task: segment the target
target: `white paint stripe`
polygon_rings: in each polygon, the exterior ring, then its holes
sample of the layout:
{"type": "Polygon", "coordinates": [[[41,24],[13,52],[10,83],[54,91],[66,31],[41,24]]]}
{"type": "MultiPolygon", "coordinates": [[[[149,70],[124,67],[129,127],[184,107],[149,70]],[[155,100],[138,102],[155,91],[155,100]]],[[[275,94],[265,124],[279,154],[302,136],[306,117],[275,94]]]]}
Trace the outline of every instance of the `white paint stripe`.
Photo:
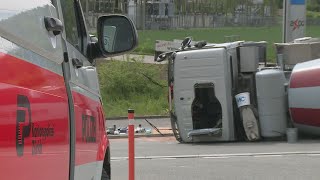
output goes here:
{"type": "Polygon", "coordinates": [[[176,160],[178,158],[163,158],[161,159],[152,159],[155,160],[176,160]]]}
{"type": "MultiPolygon", "coordinates": [[[[177,158],[175,159],[182,158],[196,158],[215,157],[241,157],[260,156],[274,156],[274,157],[278,155],[279,156],[298,155],[302,155],[319,154],[320,156],[320,151],[298,151],[294,152],[278,152],[260,153],[244,153],[226,154],[211,154],[193,155],[185,155],[167,156],[145,156],[135,157],[135,159],[156,159],[173,158],[177,158]]],[[[113,157],[112,160],[128,160],[128,158],[126,157],[113,157]]]]}
{"type": "Polygon", "coordinates": [[[320,156],[320,154],[309,154],[306,156],[320,156]]]}
{"type": "Polygon", "coordinates": [[[226,159],[231,157],[201,157],[204,159],[226,159]]]}
{"type": "Polygon", "coordinates": [[[320,87],[306,87],[304,88],[292,88],[288,90],[288,93],[289,107],[300,108],[307,108],[320,109],[320,87]]]}
{"type": "Polygon", "coordinates": [[[256,158],[260,158],[273,157],[282,157],[285,155],[260,155],[256,156],[252,156],[256,158]]]}

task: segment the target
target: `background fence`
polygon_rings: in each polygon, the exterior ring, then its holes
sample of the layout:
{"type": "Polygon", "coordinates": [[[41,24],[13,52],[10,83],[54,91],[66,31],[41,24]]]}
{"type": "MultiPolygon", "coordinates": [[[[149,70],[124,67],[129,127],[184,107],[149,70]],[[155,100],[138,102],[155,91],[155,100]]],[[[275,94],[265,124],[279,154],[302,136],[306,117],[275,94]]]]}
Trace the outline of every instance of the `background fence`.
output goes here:
{"type": "MultiPolygon", "coordinates": [[[[230,16],[221,16],[205,14],[195,15],[176,15],[172,17],[151,16],[147,16],[141,17],[142,15],[138,14],[134,17],[130,17],[134,22],[138,30],[144,30],[178,29],[201,28],[210,28],[229,27],[240,26],[255,27],[270,26],[279,25],[282,23],[281,18],[277,17],[265,17],[243,16],[234,17],[230,16]]],[[[89,14],[86,18],[88,26],[91,32],[94,32],[96,28],[96,23],[99,16],[104,14],[97,13],[93,14],[89,14]]],[[[320,19],[311,19],[306,22],[319,25],[320,23],[320,19]]]]}

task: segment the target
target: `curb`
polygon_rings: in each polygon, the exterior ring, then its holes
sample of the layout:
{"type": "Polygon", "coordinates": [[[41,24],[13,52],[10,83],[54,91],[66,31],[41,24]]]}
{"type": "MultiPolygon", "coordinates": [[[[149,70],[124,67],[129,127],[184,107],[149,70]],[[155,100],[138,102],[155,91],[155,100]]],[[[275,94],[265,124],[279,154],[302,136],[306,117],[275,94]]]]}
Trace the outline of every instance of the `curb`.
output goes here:
{"type": "MultiPolygon", "coordinates": [[[[135,138],[150,137],[170,137],[175,135],[172,134],[163,134],[163,136],[160,134],[151,134],[147,135],[143,134],[137,134],[136,133],[135,138]]],[[[128,138],[128,135],[108,135],[108,138],[111,139],[124,139],[128,138]]]]}
{"type": "MultiPolygon", "coordinates": [[[[157,119],[170,118],[170,116],[162,116],[155,115],[151,116],[138,116],[134,118],[136,119],[157,119]]],[[[128,120],[128,117],[126,116],[121,116],[117,117],[114,117],[106,118],[107,122],[109,120],[128,120]]]]}

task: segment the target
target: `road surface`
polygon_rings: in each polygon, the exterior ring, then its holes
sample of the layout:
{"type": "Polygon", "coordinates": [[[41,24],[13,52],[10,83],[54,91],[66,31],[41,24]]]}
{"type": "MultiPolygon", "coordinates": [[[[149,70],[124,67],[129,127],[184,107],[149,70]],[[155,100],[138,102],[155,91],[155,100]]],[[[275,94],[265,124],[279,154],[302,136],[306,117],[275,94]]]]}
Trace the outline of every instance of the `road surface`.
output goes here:
{"type": "MultiPolygon", "coordinates": [[[[286,179],[290,180],[315,179],[319,179],[320,175],[320,145],[319,140],[302,140],[298,143],[294,144],[289,144],[285,142],[276,141],[272,142],[240,143],[222,143],[200,144],[180,144],[175,141],[173,137],[160,138],[142,138],[136,139],[136,180],[185,180],[194,179],[205,180],[220,179],[224,180],[235,179],[243,180],[256,179],[262,180],[267,179],[286,179]]],[[[127,143],[127,139],[113,139],[111,142],[112,164],[112,180],[118,180],[128,179],[127,143]]]]}

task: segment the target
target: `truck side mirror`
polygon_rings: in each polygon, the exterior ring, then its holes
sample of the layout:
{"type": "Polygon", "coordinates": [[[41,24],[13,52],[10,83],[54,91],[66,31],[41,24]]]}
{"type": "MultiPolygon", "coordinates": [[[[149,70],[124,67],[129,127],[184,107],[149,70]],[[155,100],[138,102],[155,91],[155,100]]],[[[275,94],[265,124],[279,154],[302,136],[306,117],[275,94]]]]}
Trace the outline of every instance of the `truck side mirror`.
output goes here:
{"type": "Polygon", "coordinates": [[[108,57],[118,55],[132,50],[138,45],[137,31],[133,23],[130,19],[125,16],[121,15],[108,15],[99,17],[98,22],[98,43],[103,56],[108,57]]]}

